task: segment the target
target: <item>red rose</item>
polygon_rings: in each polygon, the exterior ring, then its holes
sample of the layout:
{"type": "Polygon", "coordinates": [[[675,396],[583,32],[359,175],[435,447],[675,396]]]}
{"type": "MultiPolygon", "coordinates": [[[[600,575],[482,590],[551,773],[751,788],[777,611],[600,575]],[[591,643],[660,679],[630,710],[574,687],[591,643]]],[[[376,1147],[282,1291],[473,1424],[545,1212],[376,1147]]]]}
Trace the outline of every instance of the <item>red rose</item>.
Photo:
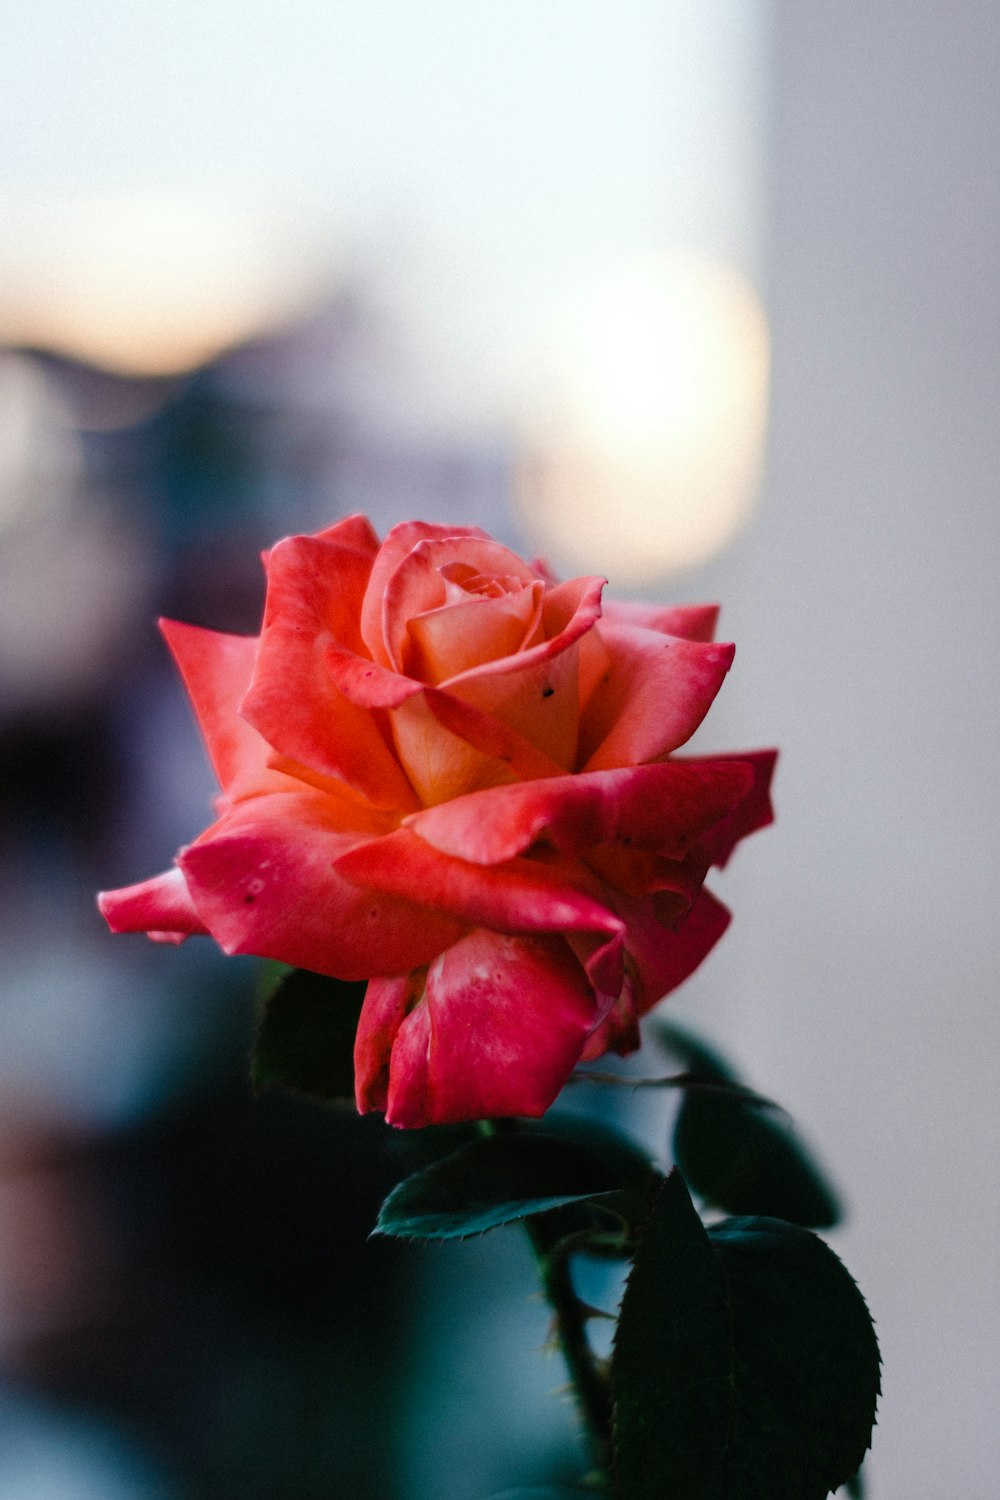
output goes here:
{"type": "Polygon", "coordinates": [[[381,545],[366,519],[353,516],[314,536],[281,540],[267,558],[267,600],[260,638],[235,637],[172,622],[162,624],[194,705],[222,790],[217,819],[162,876],[99,898],[110,927],[168,941],[209,932],[227,952],[265,956],[344,979],[369,979],[355,1050],[357,1105],[405,1126],[545,1111],[578,1061],[638,1045],[638,1018],[694,970],[727,926],[730,914],[702,886],[709,866],[724,863],[737,840],[771,820],[768,790],[774,752],[705,758],[672,758],[702,720],[730,664],[734,647],[710,643],[715,609],[601,605],[601,578],[556,583],[479,530],[409,522],[395,528],[381,545]]]}

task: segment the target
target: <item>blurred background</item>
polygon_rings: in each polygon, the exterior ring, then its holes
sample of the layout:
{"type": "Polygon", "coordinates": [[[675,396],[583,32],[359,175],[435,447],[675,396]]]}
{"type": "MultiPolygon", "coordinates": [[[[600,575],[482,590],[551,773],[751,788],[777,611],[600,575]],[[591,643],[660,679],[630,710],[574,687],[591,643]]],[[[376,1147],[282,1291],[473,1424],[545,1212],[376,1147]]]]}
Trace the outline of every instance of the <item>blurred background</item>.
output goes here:
{"type": "MultiPolygon", "coordinates": [[[[707,749],[779,744],[778,820],[713,884],[737,915],[727,939],[672,1004],[790,1111],[823,1155],[851,1210],[832,1240],[867,1294],[883,1342],[885,1393],[868,1472],[870,1500],[995,1500],[1000,1459],[1000,1227],[996,917],[1000,506],[1000,14],[995,3],[827,6],[800,0],[485,0],[364,0],[176,0],[168,7],[9,0],[0,59],[0,1363],[0,1493],[12,1500],[329,1500],[467,1500],[574,1472],[573,1427],[524,1247],[513,1232],[430,1252],[365,1240],[383,1190],[403,1169],[404,1144],[379,1124],[250,1095],[246,1079],[258,973],[196,941],[177,951],[105,935],[92,892],[152,874],[204,823],[212,779],[153,621],[161,613],[228,630],[255,631],[262,599],[259,547],[361,509],[382,529],[407,516],[475,523],[564,571],[607,572],[614,593],[721,602],[737,664],[699,742],[707,749]]],[[[666,1148],[666,1105],[635,1116],[656,1149],[666,1148]]]]}

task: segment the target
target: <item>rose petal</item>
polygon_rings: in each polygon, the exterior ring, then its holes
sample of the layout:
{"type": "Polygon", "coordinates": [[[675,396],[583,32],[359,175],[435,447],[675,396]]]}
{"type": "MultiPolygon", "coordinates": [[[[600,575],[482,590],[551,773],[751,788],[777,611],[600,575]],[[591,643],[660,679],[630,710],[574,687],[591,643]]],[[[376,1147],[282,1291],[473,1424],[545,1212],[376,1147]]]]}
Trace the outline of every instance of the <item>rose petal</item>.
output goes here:
{"type": "Polygon", "coordinates": [[[587,852],[587,862],[604,884],[627,895],[642,896],[671,892],[677,897],[676,916],[681,915],[690,905],[701,886],[711,864],[710,860],[688,856],[683,859],[671,858],[633,848],[602,845],[587,852]]]}
{"type": "Polygon", "coordinates": [[[678,748],[693,734],[707,712],[731,664],[735,648],[729,644],[719,645],[687,641],[643,628],[602,623],[599,629],[600,641],[607,654],[607,666],[598,679],[582,716],[580,754],[584,772],[636,764],[659,758],[678,748]]]}
{"type": "Polygon", "coordinates": [[[379,539],[367,517],[360,513],[356,513],[339,520],[332,525],[315,534],[317,540],[339,543],[365,555],[374,561],[380,548],[379,539]]]}
{"type": "Polygon", "coordinates": [[[563,770],[571,769],[576,763],[579,714],[579,687],[578,644],[600,617],[603,578],[583,577],[548,591],[543,599],[545,640],[533,647],[464,672],[441,684],[449,693],[514,729],[521,736],[538,747],[563,770]]]}
{"type": "Polygon", "coordinates": [[[533,572],[513,552],[487,537],[452,534],[418,541],[393,571],[386,584],[382,608],[382,637],[389,665],[400,671],[407,670],[408,626],[417,615],[438,609],[446,603],[448,593],[443,572],[450,565],[460,565],[472,575],[482,575],[519,580],[524,587],[537,583],[533,572]]]}
{"type": "Polygon", "coordinates": [[[635,601],[611,601],[604,602],[603,617],[609,624],[641,627],[692,641],[709,642],[713,640],[720,607],[714,604],[700,605],[667,606],[649,605],[635,601]]]}
{"type": "Polygon", "coordinates": [[[442,725],[424,695],[413,699],[392,714],[393,731],[400,760],[422,804],[431,805],[468,792],[509,782],[515,774],[510,764],[504,758],[484,753],[470,744],[468,738],[454,733],[442,725]]]}
{"type": "Polygon", "coordinates": [[[100,893],[97,899],[99,908],[113,933],[144,932],[156,941],[179,942],[189,935],[206,933],[206,928],[194,906],[182,870],[176,867],[155,877],[130,886],[100,893]]]}
{"type": "Polygon", "coordinates": [[[612,1050],[624,1055],[637,1049],[641,1042],[637,1020],[696,970],[728,926],[731,914],[706,890],[702,890],[686,919],[667,935],[650,907],[640,917],[634,910],[629,919],[629,952],[636,976],[634,985],[627,986],[588,1039],[580,1061],[591,1061],[612,1050]]]}
{"type": "Polygon", "coordinates": [[[444,526],[417,521],[402,522],[389,531],[372,566],[370,578],[360,612],[360,631],[362,639],[373,659],[384,666],[392,666],[392,660],[386,648],[383,632],[383,606],[385,593],[390,580],[399,565],[421,541],[449,537],[466,537],[490,540],[487,533],[477,527],[444,526]]]}
{"type": "Polygon", "coordinates": [[[324,659],[330,679],[340,693],[353,704],[371,711],[398,707],[424,690],[423,684],[382,665],[337,643],[329,643],[324,650],[324,659]]]}
{"type": "Polygon", "coordinates": [[[637,1013],[642,1016],[697,969],[728,926],[731,919],[730,911],[706,889],[702,887],[686,916],[676,923],[674,916],[675,907],[668,896],[665,903],[658,895],[636,901],[616,901],[616,907],[628,927],[627,947],[637,975],[636,998],[637,1013]]]}
{"type": "Polygon", "coordinates": [[[281,542],[271,551],[268,567],[268,590],[263,629],[251,688],[241,704],[241,713],[280,755],[350,784],[379,807],[413,808],[416,799],[371,713],[347,700],[335,687],[326,664],[326,649],[335,643],[359,654],[362,648],[357,620],[371,565],[366,554],[338,543],[296,536],[281,542]]]}
{"type": "MultiPolygon", "coordinates": [[[[501,764],[510,776],[528,779],[542,779],[563,774],[564,768],[541,748],[501,719],[443,689],[427,688],[423,700],[439,724],[484,756],[501,764]]],[[[456,786],[451,795],[458,795],[473,788],[456,786]]],[[[499,775],[494,781],[500,783],[499,775]]]]}
{"type": "Polygon", "coordinates": [[[623,844],[681,859],[695,840],[727,816],[754,787],[754,768],[739,759],[723,757],[670,761],[497,787],[458,798],[407,816],[404,823],[440,851],[480,864],[495,864],[511,859],[542,838],[562,851],[579,854],[599,844],[623,844]]]}
{"type": "Polygon", "coordinates": [[[238,805],[179,857],[199,917],[227,953],[253,953],[344,979],[371,978],[373,971],[398,974],[426,962],[459,936],[462,927],[442,912],[350,883],[334,870],[334,861],[350,847],[372,835],[344,826],[344,811],[323,795],[310,792],[262,797],[238,805]]]}
{"type": "Polygon", "coordinates": [[[569,930],[564,934],[567,944],[586,973],[597,998],[599,1018],[606,1013],[629,980],[624,967],[625,948],[624,930],[612,936],[577,930],[569,930]]]}
{"type": "Polygon", "coordinates": [[[427,806],[484,786],[500,785],[517,777],[534,778],[561,775],[563,768],[505,724],[444,691],[424,685],[332,644],[326,651],[328,670],[339,691],[352,702],[372,710],[391,709],[390,719],[400,761],[421,801],[427,806]]]}
{"type": "Polygon", "coordinates": [[[373,978],[369,980],[356,1034],[354,1050],[355,1094],[358,1112],[362,1114],[376,1110],[384,1111],[387,1105],[392,1047],[401,1024],[422,993],[427,970],[421,968],[403,976],[373,978]]]}
{"type": "Polygon", "coordinates": [[[750,766],[755,774],[752,788],[727,817],[700,838],[694,850],[706,863],[724,867],[738,842],[774,821],[774,812],[770,797],[770,787],[778,752],[772,749],[716,757],[717,761],[750,766]]]}
{"type": "MultiPolygon", "coordinates": [[[[561,938],[515,938],[481,930],[472,932],[441,955],[428,969],[423,997],[398,1025],[391,1043],[386,1118],[393,1125],[411,1127],[513,1115],[539,1116],[548,1108],[577,1061],[597,1016],[596,999],[581,969],[561,938]]],[[[402,1005],[398,987],[387,993],[379,980],[368,988],[373,1000],[371,1018],[362,1011],[358,1046],[367,1070],[358,1098],[367,1098],[369,1083],[384,1067],[384,1049],[402,1005]]]]}
{"type": "Polygon", "coordinates": [[[625,983],[605,1011],[601,1020],[585,1044],[580,1061],[587,1063],[613,1050],[624,1056],[641,1046],[641,1038],[635,1000],[635,986],[631,976],[627,976],[625,983]]]}
{"type": "Polygon", "coordinates": [[[192,703],[216,776],[230,801],[280,787],[280,778],[267,767],[269,747],[261,735],[238,715],[237,708],[250,683],[258,648],[258,638],[229,635],[161,618],[159,626],[174,657],[192,703]]]}
{"type": "Polygon", "coordinates": [[[336,872],[358,885],[425,903],[467,924],[512,934],[585,930],[616,936],[624,930],[621,921],[589,894],[572,883],[560,868],[523,859],[488,868],[444,855],[406,828],[363,844],[337,859],[336,872]]]}
{"type": "Polygon", "coordinates": [[[410,619],[408,627],[410,649],[404,652],[404,665],[409,675],[435,684],[493,660],[510,656],[520,650],[540,610],[543,586],[537,579],[533,585],[496,597],[472,596],[462,602],[431,610],[410,619]]]}

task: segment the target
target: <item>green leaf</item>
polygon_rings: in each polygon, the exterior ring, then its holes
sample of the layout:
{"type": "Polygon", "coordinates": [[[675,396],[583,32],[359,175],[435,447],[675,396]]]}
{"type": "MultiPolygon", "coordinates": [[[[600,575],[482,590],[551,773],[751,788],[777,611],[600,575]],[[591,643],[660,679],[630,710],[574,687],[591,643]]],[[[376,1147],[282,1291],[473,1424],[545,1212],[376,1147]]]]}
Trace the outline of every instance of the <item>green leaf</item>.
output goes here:
{"type": "Polygon", "coordinates": [[[689,1029],[673,1021],[659,1020],[652,1024],[653,1034],[663,1047],[681,1059],[690,1070],[704,1077],[722,1082],[738,1083],[738,1075],[715,1049],[689,1029]]]}
{"type": "Polygon", "coordinates": [[[258,1089],[281,1088],[325,1101],[354,1102],[353,1046],[366,984],[338,980],[299,969],[285,974],[266,1002],[255,1044],[251,1066],[252,1080],[258,1089]]]}
{"type": "Polygon", "coordinates": [[[611,1125],[588,1116],[565,1111],[550,1111],[541,1121],[518,1119],[513,1127],[520,1133],[554,1135],[583,1147],[597,1157],[607,1169],[617,1189],[595,1203],[584,1201],[564,1205],[550,1214],[549,1221],[554,1238],[572,1242],[573,1251],[604,1259],[630,1260],[637,1230],[646,1220],[656,1187],[664,1178],[646,1149],[611,1125]]]}
{"type": "Polygon", "coordinates": [[[723,1093],[740,1098],[761,1108],[779,1108],[772,1100],[743,1085],[717,1077],[691,1072],[649,1078],[611,1072],[578,1069],[570,1076],[569,1083],[590,1083],[637,1090],[648,1089],[675,1089],[679,1090],[702,1089],[723,1093]]]}
{"type": "Polygon", "coordinates": [[[845,1483],[842,1489],[847,1500],[864,1500],[866,1488],[863,1469],[859,1469],[855,1475],[845,1483]]]}
{"type": "Polygon", "coordinates": [[[394,1236],[439,1239],[458,1238],[476,1234],[522,1218],[571,1204],[609,1196],[620,1185],[611,1167],[597,1152],[577,1142],[533,1132],[484,1136],[403,1181],[384,1201],[375,1232],[394,1236]]]}
{"type": "Polygon", "coordinates": [[[709,1204],[738,1215],[763,1214],[806,1227],[831,1228],[841,1219],[841,1209],[834,1191],[787,1119],[761,1108],[759,1103],[721,1085],[739,1085],[735,1073],[715,1052],[691,1034],[671,1024],[658,1028],[661,1037],[699,1076],[718,1080],[720,1087],[687,1090],[677,1114],[673,1138],[673,1156],[691,1188],[709,1204]]]}
{"type": "Polygon", "coordinates": [[[611,1365],[615,1408],[616,1479],[618,1500],[821,1500],[856,1473],[868,1448],[879,1389],[878,1348],[867,1307],[850,1275],[828,1246],[804,1228],[767,1218],[728,1219],[706,1231],[694,1208],[681,1175],[674,1171],[660,1191],[625,1290],[611,1365]]]}
{"type": "Polygon", "coordinates": [[[612,1126],[590,1116],[564,1111],[551,1110],[541,1121],[517,1120],[517,1133],[552,1135],[579,1144],[601,1159],[611,1171],[616,1186],[645,1188],[653,1175],[658,1175],[650,1155],[645,1148],[612,1126]]]}

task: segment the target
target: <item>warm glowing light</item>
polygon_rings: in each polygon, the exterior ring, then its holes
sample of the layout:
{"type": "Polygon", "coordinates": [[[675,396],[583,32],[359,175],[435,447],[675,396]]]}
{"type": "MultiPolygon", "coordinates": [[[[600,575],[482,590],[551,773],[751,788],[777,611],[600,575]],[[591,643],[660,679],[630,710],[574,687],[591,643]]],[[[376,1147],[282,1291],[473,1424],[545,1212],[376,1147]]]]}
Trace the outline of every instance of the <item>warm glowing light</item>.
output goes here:
{"type": "Polygon", "coordinates": [[[190,369],[245,339],[287,321],[315,301],[330,282],[329,248],[295,243],[249,218],[204,204],[164,198],[134,197],[118,199],[99,198],[8,206],[0,252],[0,341],[53,349],[110,370],[131,375],[174,374],[190,369]]]}
{"type": "Polygon", "coordinates": [[[672,255],[630,265],[579,295],[556,325],[551,393],[544,414],[527,437],[519,478],[518,503],[526,527],[538,546],[572,569],[609,573],[618,584],[639,586],[701,562],[722,548],[750,514],[760,481],[768,406],[769,336],[763,307],[748,281],[732,267],[693,255],[672,255]]]}

